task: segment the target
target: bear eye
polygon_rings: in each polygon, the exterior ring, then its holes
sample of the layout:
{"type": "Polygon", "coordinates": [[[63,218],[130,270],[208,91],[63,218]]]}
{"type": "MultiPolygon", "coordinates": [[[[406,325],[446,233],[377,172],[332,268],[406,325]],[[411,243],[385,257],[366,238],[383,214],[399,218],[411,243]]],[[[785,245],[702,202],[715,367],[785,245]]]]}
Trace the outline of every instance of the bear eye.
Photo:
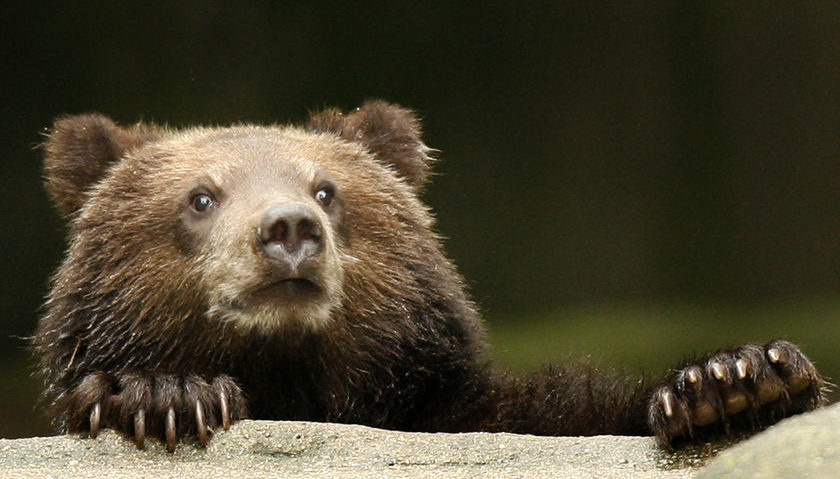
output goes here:
{"type": "Polygon", "coordinates": [[[209,195],[205,193],[198,193],[193,196],[191,200],[191,206],[193,210],[199,213],[203,213],[213,207],[215,203],[214,199],[209,195]]]}
{"type": "Polygon", "coordinates": [[[316,200],[324,207],[328,207],[332,204],[334,197],[334,188],[330,185],[320,187],[315,193],[314,196],[316,200]]]}

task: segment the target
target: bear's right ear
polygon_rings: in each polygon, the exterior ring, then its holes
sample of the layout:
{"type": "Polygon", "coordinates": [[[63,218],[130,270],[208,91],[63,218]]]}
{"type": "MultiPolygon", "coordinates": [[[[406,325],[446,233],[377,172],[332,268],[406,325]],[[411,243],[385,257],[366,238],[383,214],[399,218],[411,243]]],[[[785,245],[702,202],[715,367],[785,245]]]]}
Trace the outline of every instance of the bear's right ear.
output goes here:
{"type": "Polygon", "coordinates": [[[391,167],[412,186],[419,189],[425,184],[431,174],[431,166],[435,159],[431,155],[435,150],[426,146],[422,140],[420,123],[413,111],[381,101],[369,101],[347,115],[336,109],[329,109],[312,115],[307,125],[308,130],[319,132],[331,132],[349,141],[360,142],[381,162],[391,167]]]}
{"type": "Polygon", "coordinates": [[[56,120],[43,146],[45,157],[43,166],[46,183],[46,189],[61,214],[65,216],[71,215],[80,209],[87,199],[88,191],[91,186],[101,179],[108,167],[121,159],[125,152],[159,136],[159,128],[141,124],[128,128],[122,128],[108,118],[98,114],[83,115],[63,117],[56,120]]]}

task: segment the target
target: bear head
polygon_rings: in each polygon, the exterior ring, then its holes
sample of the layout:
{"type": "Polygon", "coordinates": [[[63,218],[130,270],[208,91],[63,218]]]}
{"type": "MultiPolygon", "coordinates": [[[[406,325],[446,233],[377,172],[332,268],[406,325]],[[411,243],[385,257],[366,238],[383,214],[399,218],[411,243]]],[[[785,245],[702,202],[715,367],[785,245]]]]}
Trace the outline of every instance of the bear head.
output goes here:
{"type": "Polygon", "coordinates": [[[238,332],[264,334],[322,330],[338,319],[389,309],[405,308],[392,298],[408,298],[425,288],[423,279],[411,274],[430,261],[446,262],[432,229],[432,216],[417,196],[429,175],[432,160],[420,137],[419,125],[412,112],[383,102],[370,102],[347,115],[335,109],[313,114],[306,127],[245,125],[177,130],[148,124],[123,127],[100,115],[71,116],[57,121],[45,144],[45,171],[47,190],[61,213],[69,218],[69,250],[63,265],[58,269],[47,305],[48,317],[83,317],[88,329],[111,328],[109,337],[126,337],[152,320],[162,331],[221,324],[238,332]]]}

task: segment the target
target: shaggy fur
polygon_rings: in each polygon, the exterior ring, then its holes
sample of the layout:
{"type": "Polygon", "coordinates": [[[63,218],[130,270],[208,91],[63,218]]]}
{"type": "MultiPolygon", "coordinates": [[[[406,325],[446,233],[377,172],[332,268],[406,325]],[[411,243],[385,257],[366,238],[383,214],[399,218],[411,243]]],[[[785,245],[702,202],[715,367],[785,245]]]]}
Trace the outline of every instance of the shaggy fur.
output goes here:
{"type": "Polygon", "coordinates": [[[242,417],[350,422],[411,431],[509,431],[549,435],[656,434],[665,442],[729,426],[729,416],[755,416],[751,428],[822,403],[822,379],[795,346],[782,342],[724,351],[684,366],[701,368],[705,383],[690,388],[676,372],[657,385],[580,365],[551,368],[521,380],[494,369],[486,356],[482,322],[456,270],[444,254],[429,210],[417,196],[430,175],[431,151],[421,140],[418,121],[408,109],[374,101],[347,115],[333,109],[314,115],[306,127],[237,125],[227,128],[195,128],[178,131],[142,124],[123,129],[99,114],[58,119],[45,146],[47,190],[69,222],[69,250],[57,272],[34,340],[53,416],[61,431],[97,431],[100,425],[132,434],[141,446],[144,434],[164,437],[173,412],[178,435],[199,434],[242,417]],[[285,282],[288,264],[271,259],[254,235],[270,207],[294,203],[307,212],[315,232],[300,239],[317,243],[318,253],[304,259],[306,281],[285,282]],[[760,351],[750,358],[748,376],[738,376],[743,351],[760,351]],[[750,411],[724,407],[728,399],[747,399],[750,411]],[[213,200],[206,212],[192,206],[201,194],[213,200]],[[728,369],[730,382],[715,376],[714,361],[728,369]],[[775,388],[758,399],[758,385],[773,383],[775,388]]]}

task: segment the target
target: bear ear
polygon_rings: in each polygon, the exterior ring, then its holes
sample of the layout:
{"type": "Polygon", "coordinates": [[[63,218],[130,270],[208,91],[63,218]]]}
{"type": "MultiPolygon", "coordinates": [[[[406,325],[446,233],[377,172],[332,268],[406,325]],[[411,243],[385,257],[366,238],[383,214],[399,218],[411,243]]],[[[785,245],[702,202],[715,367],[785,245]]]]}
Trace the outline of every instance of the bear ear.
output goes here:
{"type": "Polygon", "coordinates": [[[98,114],[62,117],[56,120],[43,147],[45,153],[44,170],[47,191],[61,214],[68,216],[80,209],[86,200],[89,188],[101,178],[109,166],[121,159],[125,152],[159,136],[159,128],[140,124],[129,128],[122,128],[108,118],[98,114]]]}
{"type": "Polygon", "coordinates": [[[307,127],[310,131],[335,133],[346,140],[360,142],[380,161],[391,166],[414,187],[421,188],[426,182],[431,174],[431,166],[434,160],[430,155],[434,150],[426,146],[422,141],[419,121],[411,110],[381,101],[369,101],[350,113],[345,114],[335,108],[311,115],[307,127]]]}

